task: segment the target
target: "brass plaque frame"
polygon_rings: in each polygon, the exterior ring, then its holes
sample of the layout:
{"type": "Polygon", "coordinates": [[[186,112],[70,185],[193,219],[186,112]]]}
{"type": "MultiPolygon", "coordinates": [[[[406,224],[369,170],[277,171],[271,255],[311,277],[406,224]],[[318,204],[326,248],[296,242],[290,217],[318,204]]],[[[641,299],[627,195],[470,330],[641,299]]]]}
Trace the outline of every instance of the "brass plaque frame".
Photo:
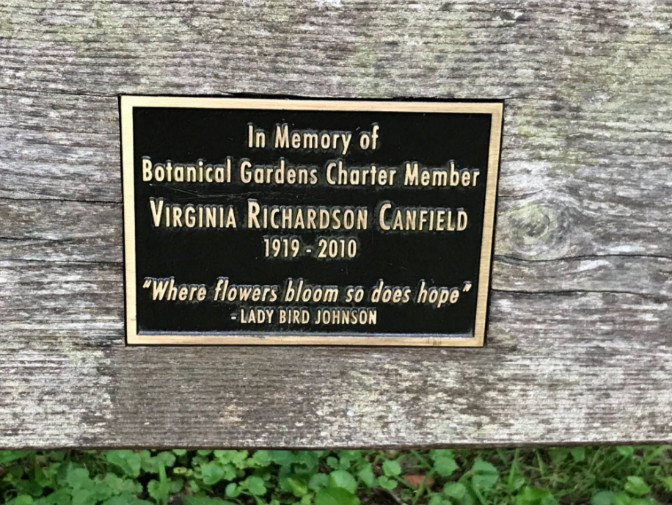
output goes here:
{"type": "Polygon", "coordinates": [[[124,253],[126,342],[130,345],[332,345],[478,347],[484,346],[492,254],[503,113],[503,102],[368,101],[364,100],[307,100],[160,96],[139,96],[121,95],[120,100],[124,233],[124,253]],[[322,111],[397,112],[472,114],[491,114],[487,185],[485,191],[485,209],[481,247],[478,289],[473,337],[464,338],[437,335],[395,336],[378,333],[354,335],[262,335],[175,333],[139,334],[137,329],[136,298],[135,208],[134,187],[134,136],[133,111],[135,107],[201,108],[208,109],[256,109],[322,111]]]}

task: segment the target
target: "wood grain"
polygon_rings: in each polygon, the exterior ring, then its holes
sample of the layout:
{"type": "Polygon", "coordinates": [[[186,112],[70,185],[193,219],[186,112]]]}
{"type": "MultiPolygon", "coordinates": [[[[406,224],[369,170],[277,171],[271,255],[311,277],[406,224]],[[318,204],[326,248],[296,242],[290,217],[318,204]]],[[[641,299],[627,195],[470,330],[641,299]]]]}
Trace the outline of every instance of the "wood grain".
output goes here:
{"type": "Polygon", "coordinates": [[[471,446],[672,441],[672,218],[672,29],[672,5],[664,1],[570,2],[376,2],[337,0],[302,3],[281,2],[52,2],[28,0],[0,4],[0,357],[0,447],[254,447],[471,446]],[[117,93],[224,95],[241,93],[327,97],[504,98],[504,131],[487,346],[483,349],[259,348],[128,348],[123,345],[122,225],[118,108],[117,93]]]}

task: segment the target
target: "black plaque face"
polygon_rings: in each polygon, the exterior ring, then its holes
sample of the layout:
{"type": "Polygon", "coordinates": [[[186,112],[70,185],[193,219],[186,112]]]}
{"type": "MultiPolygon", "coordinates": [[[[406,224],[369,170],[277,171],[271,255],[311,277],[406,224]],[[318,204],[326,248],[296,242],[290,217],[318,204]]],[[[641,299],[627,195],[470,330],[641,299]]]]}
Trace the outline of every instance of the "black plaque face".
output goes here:
{"type": "Polygon", "coordinates": [[[126,321],[128,344],[285,344],[482,346],[484,342],[502,118],[502,103],[393,102],[121,96],[125,249],[126,321]]]}

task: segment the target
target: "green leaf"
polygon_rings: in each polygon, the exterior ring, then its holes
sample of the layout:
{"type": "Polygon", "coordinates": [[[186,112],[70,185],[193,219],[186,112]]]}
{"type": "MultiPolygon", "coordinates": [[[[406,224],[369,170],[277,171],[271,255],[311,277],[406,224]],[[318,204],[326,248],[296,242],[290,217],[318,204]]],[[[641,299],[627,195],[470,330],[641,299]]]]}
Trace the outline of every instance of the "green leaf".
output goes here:
{"type": "Polygon", "coordinates": [[[454,459],[449,457],[439,457],[434,460],[434,469],[440,476],[447,477],[451,476],[458,468],[458,466],[454,459]]]}
{"type": "Polygon", "coordinates": [[[18,496],[23,494],[30,495],[34,497],[41,496],[43,492],[43,488],[34,481],[32,480],[21,480],[15,483],[15,489],[18,496]]]}
{"type": "Polygon", "coordinates": [[[32,505],[35,503],[33,497],[29,495],[21,495],[16,497],[14,501],[14,505],[32,505]]]}
{"type": "Polygon", "coordinates": [[[238,485],[237,483],[233,483],[228,484],[225,489],[225,494],[227,497],[236,498],[239,496],[242,490],[238,485]]]}
{"type": "Polygon", "coordinates": [[[357,474],[358,478],[368,487],[370,488],[373,486],[375,479],[371,464],[367,462],[359,471],[357,474]]]}
{"type": "Polygon", "coordinates": [[[71,505],[71,497],[70,490],[65,488],[61,488],[45,497],[39,499],[37,503],[39,505],[71,505]]]}
{"type": "Polygon", "coordinates": [[[71,464],[68,467],[66,475],[66,482],[71,488],[76,489],[91,487],[93,483],[89,476],[89,472],[85,468],[77,467],[71,464]]]}
{"type": "Polygon", "coordinates": [[[570,451],[573,458],[575,462],[582,462],[584,461],[586,456],[586,452],[585,447],[575,447],[570,450],[570,451]]]}
{"type": "Polygon", "coordinates": [[[672,476],[663,476],[657,478],[662,482],[664,486],[667,491],[672,491],[672,476]]]}
{"type": "Polygon", "coordinates": [[[245,450],[238,451],[234,450],[214,450],[214,456],[223,464],[231,464],[238,468],[242,468],[246,466],[245,462],[249,453],[245,450]]]}
{"type": "Polygon", "coordinates": [[[393,460],[389,460],[384,462],[382,466],[383,472],[386,476],[391,477],[400,475],[402,471],[401,467],[398,461],[393,460]]]}
{"type": "Polygon", "coordinates": [[[272,462],[280,466],[285,466],[290,464],[295,461],[295,457],[291,451],[281,450],[270,451],[270,457],[272,462]]]}
{"type": "Polygon", "coordinates": [[[377,484],[381,487],[388,490],[395,489],[397,486],[397,481],[386,476],[381,476],[377,478],[377,484]]]}
{"type": "Polygon", "coordinates": [[[37,465],[34,469],[34,479],[35,483],[41,487],[45,487],[53,485],[53,479],[55,472],[52,464],[51,466],[43,469],[37,465]]]}
{"type": "Polygon", "coordinates": [[[557,505],[557,501],[550,492],[550,491],[530,486],[526,486],[516,495],[516,505],[557,505]]]}
{"type": "Polygon", "coordinates": [[[329,476],[322,473],[312,474],[308,484],[309,489],[314,491],[318,491],[319,489],[327,487],[329,484],[329,476]]]}
{"type": "Polygon", "coordinates": [[[264,495],[267,491],[264,481],[262,478],[255,476],[249,476],[244,480],[242,484],[247,488],[250,493],[255,496],[259,496],[264,495]]]}
{"type": "Polygon", "coordinates": [[[352,459],[346,455],[340,452],[339,453],[339,468],[343,469],[347,469],[351,466],[352,462],[352,459]]]}
{"type": "Polygon", "coordinates": [[[516,491],[520,490],[526,483],[527,482],[525,476],[524,476],[520,474],[515,476],[514,476],[509,484],[510,488],[516,491]]]}
{"type": "Polygon", "coordinates": [[[614,496],[612,500],[612,505],[633,505],[633,498],[630,496],[624,493],[619,493],[614,496]]]}
{"type": "Polygon", "coordinates": [[[183,488],[184,486],[184,481],[183,479],[178,477],[178,478],[173,479],[169,479],[170,487],[170,493],[173,494],[179,493],[183,488]]]}
{"type": "Polygon", "coordinates": [[[334,470],[329,475],[329,486],[331,487],[342,488],[354,494],[357,487],[357,483],[355,478],[348,472],[344,470],[334,470]]]}
{"type": "Polygon", "coordinates": [[[147,492],[154,500],[158,501],[167,500],[170,490],[170,484],[168,481],[168,485],[163,484],[156,480],[150,480],[147,485],[147,492]]]}
{"type": "Polygon", "coordinates": [[[141,467],[141,459],[140,455],[130,450],[114,450],[106,452],[106,459],[109,463],[118,467],[127,475],[134,478],[139,476],[141,467]]]}
{"type": "Polygon", "coordinates": [[[435,450],[430,450],[429,453],[430,458],[434,461],[439,458],[447,458],[454,459],[454,452],[453,450],[443,449],[433,449],[435,450]]]}
{"type": "Polygon", "coordinates": [[[250,458],[257,467],[268,467],[271,463],[271,456],[269,451],[265,450],[259,450],[254,452],[251,458],[250,458]]]}
{"type": "Polygon", "coordinates": [[[656,501],[652,498],[631,498],[631,505],[659,505],[659,502],[656,501]]]}
{"type": "Polygon", "coordinates": [[[232,502],[217,498],[197,496],[183,496],[182,499],[184,505],[236,505],[232,502]]]}
{"type": "Polygon", "coordinates": [[[0,451],[0,464],[5,464],[25,457],[29,455],[34,453],[34,451],[10,450],[0,451]]]}
{"type": "Polygon", "coordinates": [[[569,454],[569,452],[567,448],[558,447],[554,447],[547,450],[550,457],[551,461],[554,466],[558,466],[562,464],[566,459],[569,454]]]}
{"type": "Polygon", "coordinates": [[[107,473],[103,479],[97,486],[98,487],[104,486],[109,489],[112,494],[121,494],[125,493],[130,494],[138,494],[142,492],[142,485],[136,481],[125,479],[123,479],[112,473],[107,473]]]}
{"type": "Polygon", "coordinates": [[[602,491],[595,494],[591,499],[590,505],[611,505],[614,497],[616,493],[609,491],[602,491]]]}
{"type": "Polygon", "coordinates": [[[632,446],[617,446],[616,449],[619,454],[624,457],[628,458],[632,458],[634,454],[634,447],[632,446]]]}
{"type": "Polygon", "coordinates": [[[94,493],[94,489],[75,489],[72,494],[72,505],[94,505],[99,501],[95,499],[94,493]]]}
{"type": "Polygon", "coordinates": [[[290,477],[286,480],[292,492],[295,496],[300,498],[304,496],[308,493],[308,488],[306,483],[300,479],[290,477]]]}
{"type": "Polygon", "coordinates": [[[437,494],[433,494],[430,498],[428,502],[428,505],[451,505],[439,495],[437,494]]]}
{"type": "Polygon", "coordinates": [[[187,454],[187,450],[183,449],[173,449],[172,453],[173,452],[176,456],[183,456],[187,454]]]}
{"type": "Polygon", "coordinates": [[[340,468],[340,461],[337,457],[330,456],[326,458],[326,462],[327,464],[330,468],[335,470],[340,468]]]}
{"type": "Polygon", "coordinates": [[[360,505],[360,501],[356,496],[345,489],[341,488],[327,487],[318,491],[315,497],[315,505],[360,505]]]}
{"type": "Polygon", "coordinates": [[[157,474],[161,465],[167,468],[173,467],[175,463],[176,459],[175,455],[171,452],[163,451],[154,456],[150,456],[148,451],[146,451],[147,454],[143,457],[141,467],[145,472],[157,474]]]}
{"type": "Polygon", "coordinates": [[[319,471],[318,466],[320,463],[320,451],[297,451],[295,457],[293,470],[304,473],[315,473],[319,471]]]}
{"type": "Polygon", "coordinates": [[[137,498],[136,496],[130,495],[122,495],[111,498],[101,504],[104,505],[155,505],[151,503],[151,502],[137,498]]]}
{"type": "Polygon", "coordinates": [[[236,478],[236,468],[231,464],[226,464],[228,465],[224,465],[223,469],[224,471],[224,475],[223,480],[230,481],[236,478]]]}
{"type": "Polygon", "coordinates": [[[287,493],[291,493],[291,487],[288,481],[289,478],[295,474],[289,473],[289,467],[281,468],[278,474],[277,487],[279,490],[287,493]]]}
{"type": "Polygon", "coordinates": [[[624,487],[625,491],[633,495],[638,496],[644,496],[650,492],[650,488],[643,479],[637,476],[629,476],[626,483],[624,487]]]}
{"type": "Polygon", "coordinates": [[[201,474],[203,482],[207,485],[213,485],[217,483],[224,478],[225,471],[223,467],[216,463],[209,463],[202,466],[201,469],[201,474]]]}
{"type": "Polygon", "coordinates": [[[473,474],[472,479],[473,485],[479,488],[486,489],[492,488],[498,480],[499,476],[498,470],[490,463],[477,458],[472,467],[473,474]]]}
{"type": "Polygon", "coordinates": [[[459,501],[465,496],[467,489],[462,483],[458,482],[449,482],[445,484],[443,489],[443,493],[447,496],[454,498],[459,501]]]}

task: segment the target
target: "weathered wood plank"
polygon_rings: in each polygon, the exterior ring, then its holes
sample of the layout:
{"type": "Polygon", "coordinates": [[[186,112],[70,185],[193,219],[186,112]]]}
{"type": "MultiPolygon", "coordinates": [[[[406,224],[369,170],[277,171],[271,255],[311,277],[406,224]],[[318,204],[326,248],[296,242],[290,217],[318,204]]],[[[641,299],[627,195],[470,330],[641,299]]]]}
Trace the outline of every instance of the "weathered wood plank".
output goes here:
{"type": "Polygon", "coordinates": [[[672,182],[669,177],[672,155],[672,6],[665,2],[497,2],[370,2],[366,1],[205,3],[144,1],[53,4],[33,0],[0,4],[0,338],[0,446],[295,446],[501,445],[672,440],[672,219],[672,182]],[[307,96],[489,98],[506,99],[488,344],[484,349],[174,348],[126,348],[123,344],[123,305],[118,93],[193,94],[259,93],[307,96]]]}
{"type": "MultiPolygon", "coordinates": [[[[528,294],[494,292],[489,345],[479,354],[466,350],[369,349],[251,348],[123,348],[120,328],[108,333],[53,321],[68,336],[59,336],[55,328],[30,342],[29,328],[19,331],[3,362],[3,396],[22,400],[4,405],[2,415],[22,430],[6,432],[6,440],[41,431],[41,441],[32,445],[140,445],[219,446],[223,445],[268,446],[336,446],[391,445],[482,444],[600,442],[640,440],[643,432],[651,440],[667,440],[669,407],[661,399],[661,389],[670,386],[670,355],[668,301],[634,295],[603,293],[528,294]],[[651,337],[646,340],[634,338],[632,329],[651,337]],[[553,305],[567,307],[570,299],[573,307],[561,314],[553,305]],[[72,405],[73,397],[85,400],[83,405],[72,405]]],[[[85,295],[70,300],[78,307],[90,299],[85,295]]],[[[113,306],[99,311],[115,314],[113,306]]]]}
{"type": "MultiPolygon", "coordinates": [[[[505,133],[501,170],[497,253],[509,254],[515,249],[525,257],[550,258],[596,254],[642,254],[669,255],[672,250],[672,224],[667,215],[672,202],[672,182],[667,175],[672,149],[668,132],[628,133],[626,122],[618,125],[622,131],[606,130],[603,122],[586,123],[582,143],[557,134],[547,135],[542,131],[532,135],[529,129],[539,129],[549,105],[540,108],[535,104],[514,100],[507,103],[505,133]],[[618,132],[617,140],[596,142],[591,137],[599,134],[615,137],[618,132]],[[639,220],[636,226],[622,226],[628,215],[639,220]],[[533,115],[528,126],[520,125],[522,115],[533,115]],[[522,133],[532,140],[520,145],[522,133]],[[655,242],[650,239],[652,233],[659,234],[655,242]]],[[[121,202],[118,119],[115,98],[81,97],[66,95],[37,95],[33,93],[0,92],[0,118],[6,127],[0,130],[0,197],[41,199],[45,198],[87,201],[121,202]],[[88,121],[97,126],[95,134],[87,136],[88,121]],[[69,119],[72,115],[80,119],[77,127],[69,119]],[[58,133],[61,124],[68,124],[65,133],[58,133]],[[20,132],[16,131],[16,123],[23,123],[20,132]],[[31,99],[20,106],[27,95],[31,99]]]]}
{"type": "Polygon", "coordinates": [[[670,6],[664,2],[641,3],[635,0],[615,2],[539,2],[532,6],[516,1],[485,4],[474,2],[335,1],[330,3],[259,2],[226,4],[205,1],[197,6],[185,1],[162,3],[151,1],[48,4],[38,1],[4,3],[3,41],[5,85],[12,88],[74,92],[85,95],[169,89],[179,93],[278,92],[305,95],[307,90],[320,90],[320,95],[415,96],[441,96],[465,93],[472,96],[529,97],[553,97],[559,89],[584,103],[599,84],[613,86],[613,93],[646,85],[667,94],[670,6]]]}
{"type": "MultiPolygon", "coordinates": [[[[511,236],[507,232],[498,237],[493,267],[493,288],[500,290],[510,290],[530,292],[601,291],[655,295],[668,298],[672,297],[672,257],[638,253],[620,253],[619,249],[624,247],[623,242],[612,242],[603,245],[590,241],[591,237],[585,234],[585,242],[581,243],[581,234],[568,237],[569,231],[546,231],[548,224],[546,217],[533,212],[522,217],[520,208],[500,204],[499,219],[507,223],[503,230],[521,230],[511,236]],[[575,240],[571,251],[578,255],[573,257],[559,247],[547,252],[542,246],[551,242],[553,233],[559,233],[562,241],[575,240]],[[542,240],[536,237],[534,231],[541,227],[547,236],[542,240]]],[[[35,261],[38,269],[45,269],[52,265],[59,265],[64,271],[79,264],[102,264],[114,266],[120,272],[123,259],[122,252],[120,204],[47,200],[9,200],[0,205],[0,221],[13,223],[0,240],[0,258],[6,260],[5,265],[32,265],[35,261]]],[[[569,228],[582,223],[583,217],[579,216],[562,227],[569,228]]],[[[22,276],[17,275],[14,280],[21,280],[22,276]]],[[[631,243],[630,249],[638,250],[631,243]]],[[[524,200],[522,205],[531,205],[524,200]]]]}

